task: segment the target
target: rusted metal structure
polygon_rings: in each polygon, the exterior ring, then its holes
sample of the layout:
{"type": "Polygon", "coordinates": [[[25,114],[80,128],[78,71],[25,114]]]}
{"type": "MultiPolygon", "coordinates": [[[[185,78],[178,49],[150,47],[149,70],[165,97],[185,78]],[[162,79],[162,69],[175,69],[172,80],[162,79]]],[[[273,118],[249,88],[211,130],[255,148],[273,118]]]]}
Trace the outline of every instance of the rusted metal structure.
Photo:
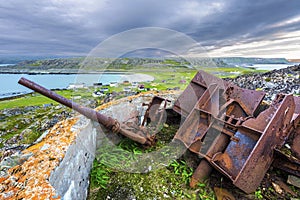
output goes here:
{"type": "Polygon", "coordinates": [[[188,149],[203,158],[193,175],[190,185],[193,187],[201,180],[208,176],[213,167],[232,180],[235,185],[247,193],[254,192],[261,182],[265,174],[275,159],[274,163],[278,167],[299,176],[300,168],[300,98],[289,95],[279,94],[267,110],[261,111],[261,102],[265,94],[261,92],[250,90],[240,88],[225,81],[217,78],[203,71],[199,71],[193,79],[187,88],[178,99],[173,109],[185,118],[185,122],[181,125],[174,138],[183,142],[188,149]],[[290,147],[288,156],[281,151],[286,147],[290,147]],[[192,94],[197,98],[188,98],[192,94]]]}
{"type": "MultiPolygon", "coordinates": [[[[232,180],[233,184],[247,193],[254,192],[261,182],[266,172],[272,164],[295,175],[300,176],[300,97],[295,97],[291,95],[279,94],[268,108],[263,108],[262,102],[265,92],[243,89],[203,71],[199,71],[176,101],[172,110],[179,114],[178,116],[184,119],[173,140],[180,141],[192,152],[197,154],[202,159],[192,177],[190,185],[194,187],[197,183],[207,177],[214,168],[232,180]]],[[[83,107],[69,100],[26,79],[21,78],[19,83],[79,112],[89,118],[102,124],[107,128],[119,133],[135,141],[149,146],[154,144],[158,124],[165,121],[167,116],[165,110],[168,100],[155,96],[148,105],[141,127],[136,125],[134,129],[111,118],[103,115],[89,108],[83,107]]]]}

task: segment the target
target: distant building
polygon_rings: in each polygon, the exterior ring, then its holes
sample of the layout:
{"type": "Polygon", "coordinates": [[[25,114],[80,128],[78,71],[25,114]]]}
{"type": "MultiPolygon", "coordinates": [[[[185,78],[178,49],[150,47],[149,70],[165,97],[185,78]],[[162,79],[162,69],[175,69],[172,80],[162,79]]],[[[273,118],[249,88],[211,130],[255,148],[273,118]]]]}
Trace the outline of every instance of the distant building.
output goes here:
{"type": "Polygon", "coordinates": [[[131,84],[133,88],[135,88],[140,84],[137,82],[132,82],[132,84],[131,84]]]}
{"type": "Polygon", "coordinates": [[[124,85],[129,85],[131,83],[127,80],[126,80],[124,81],[123,82],[124,85]]]}
{"type": "Polygon", "coordinates": [[[86,87],[85,83],[76,83],[74,84],[68,84],[70,85],[66,88],[69,89],[74,89],[85,88],[86,87]]]}
{"type": "Polygon", "coordinates": [[[145,86],[142,84],[140,85],[138,85],[138,90],[143,91],[145,90],[145,86]]]}
{"type": "Polygon", "coordinates": [[[99,97],[104,96],[106,95],[102,92],[100,91],[96,91],[92,93],[93,98],[94,97],[99,97]]]}
{"type": "Polygon", "coordinates": [[[126,87],[122,89],[124,90],[122,91],[127,92],[131,92],[131,88],[130,87],[126,87]]]}
{"type": "Polygon", "coordinates": [[[112,87],[117,87],[118,85],[118,83],[116,82],[110,82],[109,86],[112,87]]]}
{"type": "Polygon", "coordinates": [[[54,104],[50,103],[48,104],[43,104],[43,108],[47,108],[52,106],[54,104]]]}
{"type": "Polygon", "coordinates": [[[104,85],[100,82],[98,83],[93,83],[93,86],[100,86],[104,85]]]}
{"type": "Polygon", "coordinates": [[[109,91],[109,88],[102,88],[101,87],[100,92],[105,92],[109,91]]]}

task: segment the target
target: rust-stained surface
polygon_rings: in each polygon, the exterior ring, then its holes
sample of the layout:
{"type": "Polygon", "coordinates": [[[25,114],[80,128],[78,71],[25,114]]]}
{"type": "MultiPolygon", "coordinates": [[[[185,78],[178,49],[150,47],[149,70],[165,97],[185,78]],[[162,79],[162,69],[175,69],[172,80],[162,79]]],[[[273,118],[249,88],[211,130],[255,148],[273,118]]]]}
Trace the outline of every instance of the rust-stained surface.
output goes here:
{"type": "Polygon", "coordinates": [[[208,176],[213,166],[216,169],[232,180],[235,185],[247,193],[254,192],[259,185],[270,166],[275,158],[280,157],[273,162],[279,166],[279,159],[284,160],[280,168],[289,171],[297,170],[292,174],[299,175],[300,145],[299,120],[300,104],[300,98],[289,95],[279,94],[269,107],[269,108],[261,112],[259,107],[264,97],[264,93],[256,91],[243,89],[215,77],[203,71],[199,71],[185,90],[175,103],[174,110],[185,118],[185,121],[177,132],[174,138],[183,142],[188,149],[197,154],[203,158],[193,175],[190,185],[195,186],[197,182],[208,176]],[[293,159],[284,154],[274,153],[288,143],[293,159]]]}

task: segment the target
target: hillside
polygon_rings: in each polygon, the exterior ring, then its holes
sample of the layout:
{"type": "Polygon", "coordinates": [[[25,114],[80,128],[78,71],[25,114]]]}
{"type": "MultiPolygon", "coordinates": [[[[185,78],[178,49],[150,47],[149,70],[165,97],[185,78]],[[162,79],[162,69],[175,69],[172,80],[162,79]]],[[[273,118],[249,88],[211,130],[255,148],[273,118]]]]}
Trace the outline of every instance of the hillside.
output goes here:
{"type": "Polygon", "coordinates": [[[0,69],[0,73],[46,73],[44,74],[53,73],[65,73],[69,74],[76,73],[92,73],[106,71],[146,70],[151,69],[159,69],[203,67],[218,67],[227,68],[247,65],[256,64],[286,64],[290,63],[286,59],[280,58],[269,59],[261,58],[242,58],[238,57],[224,58],[188,58],[188,60],[181,58],[177,58],[171,57],[167,58],[119,58],[115,59],[109,58],[79,57],[77,58],[59,58],[53,59],[31,60],[22,61],[12,66],[2,66],[0,69]]]}

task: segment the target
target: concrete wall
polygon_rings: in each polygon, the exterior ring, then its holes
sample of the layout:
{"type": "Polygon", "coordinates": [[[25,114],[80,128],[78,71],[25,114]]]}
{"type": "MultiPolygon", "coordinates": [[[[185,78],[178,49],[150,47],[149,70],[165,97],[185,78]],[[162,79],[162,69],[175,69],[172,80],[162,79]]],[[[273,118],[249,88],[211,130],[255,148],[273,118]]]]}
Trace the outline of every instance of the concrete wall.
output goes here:
{"type": "Polygon", "coordinates": [[[61,196],[62,199],[75,199],[77,200],[86,199],[89,183],[89,174],[92,167],[93,162],[95,153],[96,145],[96,131],[91,122],[82,116],[72,128],[78,132],[77,136],[75,140],[69,147],[66,153],[64,158],[58,167],[51,173],[49,181],[51,185],[55,188],[57,195],[61,196]]]}

